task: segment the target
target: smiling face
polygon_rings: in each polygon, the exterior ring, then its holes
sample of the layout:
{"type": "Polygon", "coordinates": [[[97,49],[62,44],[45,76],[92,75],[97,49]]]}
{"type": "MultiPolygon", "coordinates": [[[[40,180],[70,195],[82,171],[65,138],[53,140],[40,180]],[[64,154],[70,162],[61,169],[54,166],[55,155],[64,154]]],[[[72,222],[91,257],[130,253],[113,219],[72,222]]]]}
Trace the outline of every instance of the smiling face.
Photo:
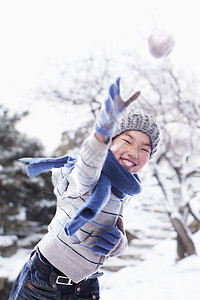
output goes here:
{"type": "Polygon", "coordinates": [[[136,173],[143,168],[145,164],[146,164],[150,157],[151,151],[151,145],[150,138],[144,133],[140,131],[133,130],[129,130],[124,132],[118,136],[113,139],[110,149],[115,157],[119,163],[132,173],[136,173]]]}

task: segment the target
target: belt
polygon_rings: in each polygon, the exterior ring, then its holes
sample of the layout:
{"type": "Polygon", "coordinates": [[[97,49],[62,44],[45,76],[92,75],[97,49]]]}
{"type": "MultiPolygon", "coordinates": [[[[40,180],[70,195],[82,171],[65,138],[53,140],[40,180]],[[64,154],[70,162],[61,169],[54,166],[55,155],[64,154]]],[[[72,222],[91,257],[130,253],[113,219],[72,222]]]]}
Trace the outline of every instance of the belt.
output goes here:
{"type": "MultiPolygon", "coordinates": [[[[54,284],[62,285],[64,285],[71,286],[79,284],[74,282],[71,279],[53,266],[40,252],[38,248],[37,249],[33,255],[32,256],[32,264],[43,274],[50,279],[56,283],[54,284]]],[[[84,281],[91,279],[96,278],[103,275],[103,272],[98,272],[94,274],[93,274],[87,278],[82,280],[81,282],[84,281]]]]}
{"type": "Polygon", "coordinates": [[[38,248],[32,257],[32,263],[37,269],[38,270],[48,278],[57,284],[70,286],[75,285],[77,285],[77,283],[73,282],[70,278],[54,267],[39,251],[39,249],[38,248]]]}

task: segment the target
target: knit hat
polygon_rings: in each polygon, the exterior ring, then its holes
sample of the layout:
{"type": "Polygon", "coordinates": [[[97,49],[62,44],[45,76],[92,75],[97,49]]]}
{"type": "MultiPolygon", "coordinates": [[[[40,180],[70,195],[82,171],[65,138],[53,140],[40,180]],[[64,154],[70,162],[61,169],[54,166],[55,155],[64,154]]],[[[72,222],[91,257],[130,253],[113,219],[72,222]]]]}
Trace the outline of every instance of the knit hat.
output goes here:
{"type": "Polygon", "coordinates": [[[132,106],[132,109],[128,108],[121,116],[117,122],[115,126],[113,131],[112,138],[113,138],[128,130],[137,130],[142,132],[148,135],[150,139],[152,148],[151,154],[151,158],[157,150],[157,147],[160,139],[159,138],[160,133],[159,128],[153,117],[145,112],[141,110],[135,110],[132,106]]]}

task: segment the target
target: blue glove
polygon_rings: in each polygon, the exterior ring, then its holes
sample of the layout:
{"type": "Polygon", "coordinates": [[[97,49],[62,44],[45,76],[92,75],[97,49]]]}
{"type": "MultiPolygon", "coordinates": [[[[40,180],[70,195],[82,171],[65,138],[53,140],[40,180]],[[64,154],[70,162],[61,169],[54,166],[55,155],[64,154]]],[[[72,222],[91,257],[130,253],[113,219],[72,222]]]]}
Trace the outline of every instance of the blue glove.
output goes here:
{"type": "Polygon", "coordinates": [[[120,78],[118,78],[115,83],[110,86],[109,89],[108,97],[105,101],[103,106],[102,107],[100,114],[95,124],[95,129],[96,133],[103,137],[108,138],[110,138],[112,135],[113,128],[116,121],[118,117],[125,109],[130,103],[137,99],[140,93],[141,92],[137,92],[130,98],[125,103],[122,99],[120,95],[120,78]]]}
{"type": "Polygon", "coordinates": [[[115,227],[111,225],[106,229],[101,231],[99,236],[97,240],[96,241],[96,245],[92,247],[92,251],[95,253],[102,255],[108,255],[111,250],[117,245],[121,237],[121,233],[120,230],[115,227]]]}
{"type": "Polygon", "coordinates": [[[117,222],[117,225],[120,229],[111,225],[106,229],[101,231],[99,236],[96,241],[96,244],[92,247],[92,251],[97,254],[104,255],[104,256],[108,255],[112,256],[116,256],[121,254],[125,248],[127,244],[127,239],[126,241],[125,233],[123,227],[123,222],[121,218],[119,218],[117,222]]]}

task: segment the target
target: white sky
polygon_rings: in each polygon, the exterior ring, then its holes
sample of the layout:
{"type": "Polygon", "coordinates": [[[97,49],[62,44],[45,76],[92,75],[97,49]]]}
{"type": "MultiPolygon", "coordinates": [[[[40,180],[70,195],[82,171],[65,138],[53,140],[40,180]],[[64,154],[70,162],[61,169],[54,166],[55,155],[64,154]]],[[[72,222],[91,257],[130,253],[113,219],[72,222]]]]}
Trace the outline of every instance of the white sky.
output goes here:
{"type": "Polygon", "coordinates": [[[200,66],[199,59],[200,50],[199,33],[200,24],[199,13],[199,0],[164,0],[142,0],[138,1],[132,0],[64,0],[0,0],[0,94],[0,101],[19,110],[28,109],[26,103],[29,91],[37,87],[45,74],[47,64],[65,61],[72,63],[77,59],[88,57],[94,46],[105,49],[115,57],[124,50],[139,50],[144,57],[159,63],[159,61],[152,58],[148,52],[147,37],[154,29],[163,29],[174,35],[176,44],[174,50],[169,56],[175,65],[195,70],[197,74],[200,66]]]}

